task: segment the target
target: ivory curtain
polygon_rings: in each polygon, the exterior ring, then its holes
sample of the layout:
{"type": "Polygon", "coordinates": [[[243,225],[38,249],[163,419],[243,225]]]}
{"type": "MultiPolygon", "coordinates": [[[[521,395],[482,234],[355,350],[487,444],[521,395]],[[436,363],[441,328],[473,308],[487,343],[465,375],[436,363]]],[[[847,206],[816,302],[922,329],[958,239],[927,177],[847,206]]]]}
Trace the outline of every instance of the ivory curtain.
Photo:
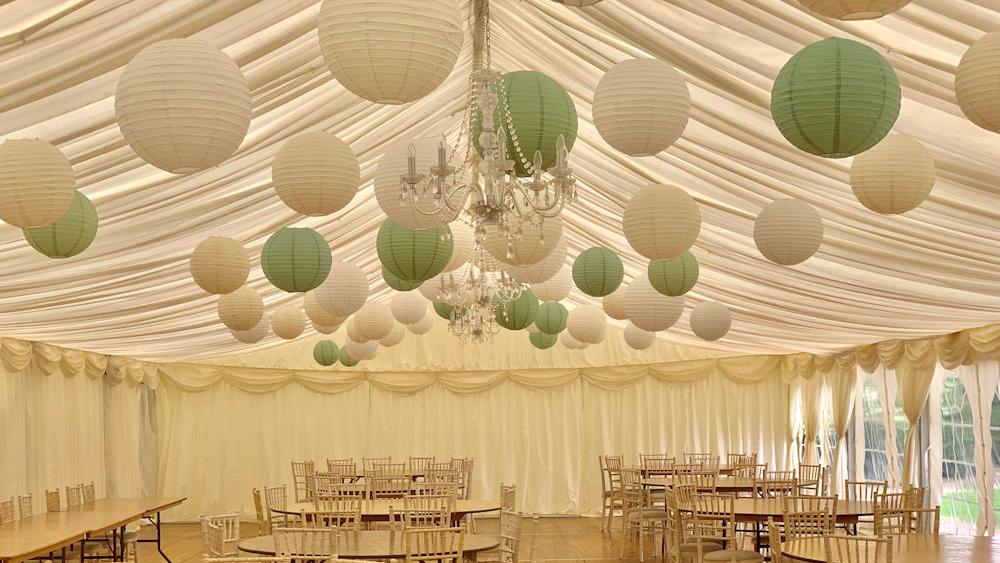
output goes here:
{"type": "Polygon", "coordinates": [[[846,435],[854,408],[859,379],[857,369],[837,369],[826,376],[830,389],[832,422],[834,431],[836,435],[836,442],[833,455],[830,461],[830,480],[832,492],[840,493],[842,488],[843,472],[846,468],[846,435]]]}
{"type": "Polygon", "coordinates": [[[958,375],[964,386],[971,406],[974,441],[975,484],[980,502],[980,508],[976,526],[979,534],[993,535],[996,528],[994,483],[996,469],[993,463],[991,425],[992,404],[1000,382],[1000,365],[996,361],[958,367],[958,375]]]}

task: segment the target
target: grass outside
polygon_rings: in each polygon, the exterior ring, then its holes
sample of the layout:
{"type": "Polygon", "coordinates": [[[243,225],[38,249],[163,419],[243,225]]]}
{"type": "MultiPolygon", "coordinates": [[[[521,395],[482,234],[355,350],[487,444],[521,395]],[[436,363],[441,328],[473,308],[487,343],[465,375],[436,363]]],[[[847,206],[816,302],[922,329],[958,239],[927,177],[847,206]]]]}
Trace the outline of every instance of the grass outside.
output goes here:
{"type": "MultiPolygon", "coordinates": [[[[969,489],[947,491],[943,495],[941,503],[941,516],[943,520],[948,518],[968,523],[974,523],[978,520],[979,512],[978,495],[977,491],[969,489]]],[[[994,492],[994,506],[1000,507],[1000,489],[994,492]]]]}

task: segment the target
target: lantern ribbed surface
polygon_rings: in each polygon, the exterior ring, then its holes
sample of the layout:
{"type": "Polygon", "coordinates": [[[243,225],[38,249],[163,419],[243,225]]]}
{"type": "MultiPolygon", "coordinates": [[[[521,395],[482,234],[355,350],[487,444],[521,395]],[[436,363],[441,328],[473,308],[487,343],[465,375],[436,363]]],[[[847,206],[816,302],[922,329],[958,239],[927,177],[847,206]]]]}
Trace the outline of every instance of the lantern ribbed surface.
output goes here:
{"type": "Polygon", "coordinates": [[[217,303],[217,309],[220,320],[230,329],[238,331],[246,331],[254,328],[260,321],[263,315],[263,301],[259,293],[248,286],[244,286],[234,291],[220,296],[217,303]]]}
{"type": "Polygon", "coordinates": [[[652,184],[635,194],[626,206],[623,217],[623,229],[628,242],[635,251],[649,259],[666,259],[678,257],[691,247],[700,233],[701,223],[700,211],[694,199],[683,190],[675,186],[652,184]]]}
{"type": "Polygon", "coordinates": [[[320,334],[333,334],[340,328],[341,324],[329,325],[325,325],[319,324],[314,321],[311,321],[311,325],[316,332],[320,334]]]}
{"type": "Polygon", "coordinates": [[[308,292],[320,286],[327,277],[331,269],[332,255],[329,247],[322,235],[310,228],[283,228],[270,236],[264,245],[261,256],[261,267],[268,280],[278,288],[288,292],[308,292]]]}
{"type": "Polygon", "coordinates": [[[361,337],[365,341],[380,340],[391,333],[394,322],[390,309],[387,305],[377,302],[368,302],[354,315],[353,319],[361,337]]]}
{"type": "Polygon", "coordinates": [[[532,284],[531,288],[541,302],[560,301],[568,296],[573,284],[571,270],[562,267],[552,278],[543,282],[532,284]]]}
{"type": "Polygon", "coordinates": [[[297,135],[285,142],[275,156],[272,166],[272,181],[279,198],[291,209],[308,216],[323,216],[341,210],[351,202],[361,182],[361,173],[357,158],[350,146],[334,135],[320,131],[297,135]]]}
{"type": "Polygon", "coordinates": [[[401,343],[405,337],[406,333],[405,325],[394,323],[391,332],[383,338],[379,340],[379,345],[383,347],[392,347],[401,343]]]}
{"type": "Polygon", "coordinates": [[[617,320],[626,320],[627,316],[624,299],[626,286],[620,285],[618,289],[602,298],[602,307],[606,314],[610,317],[617,320]]]}
{"type": "Polygon", "coordinates": [[[763,256],[774,263],[787,266],[801,263],[813,255],[820,247],[823,237],[823,223],[817,211],[809,204],[800,200],[788,198],[776,201],[764,208],[755,220],[753,235],[756,246],[763,256]]]}
{"type": "Polygon", "coordinates": [[[23,229],[41,227],[51,224],[64,215],[72,204],[76,190],[75,175],[68,159],[58,148],[44,141],[36,139],[9,139],[0,146],[0,219],[9,224],[23,229]]]}
{"type": "Polygon", "coordinates": [[[615,291],[621,284],[624,274],[624,268],[621,260],[612,250],[602,247],[594,247],[584,251],[575,259],[572,270],[573,279],[577,287],[585,294],[596,297],[602,297],[615,291]]]}
{"type": "Polygon", "coordinates": [[[537,310],[534,322],[534,326],[540,331],[547,334],[557,334],[563,331],[566,327],[569,316],[569,312],[565,306],[557,302],[547,302],[541,304],[537,310]]]}
{"type": "Polygon", "coordinates": [[[411,230],[396,223],[391,219],[386,219],[379,230],[376,243],[378,256],[382,264],[389,272],[406,281],[425,281],[441,273],[450,260],[453,253],[453,242],[448,234],[450,229],[446,226],[423,230],[411,230]]]}
{"type": "Polygon", "coordinates": [[[250,260],[245,248],[237,241],[231,238],[218,236],[213,236],[207,238],[198,244],[191,256],[189,266],[192,277],[197,284],[208,293],[217,294],[224,294],[232,292],[243,286],[247,279],[250,269],[250,260]]]}
{"type": "Polygon", "coordinates": [[[339,359],[340,363],[346,367],[353,367],[357,365],[360,361],[359,359],[356,359],[350,356],[349,352],[346,346],[341,346],[339,353],[339,359]]]}
{"type": "Polygon", "coordinates": [[[462,221],[454,221],[448,224],[453,242],[453,251],[452,256],[443,271],[448,272],[454,271],[461,267],[469,261],[473,254],[475,233],[471,226],[462,221]]]}
{"type": "Polygon", "coordinates": [[[407,292],[394,294],[390,306],[393,318],[398,322],[404,325],[414,324],[422,319],[427,313],[427,302],[419,292],[407,292]]]}
{"type": "Polygon", "coordinates": [[[541,225],[529,224],[522,225],[520,235],[516,237],[508,238],[495,226],[487,228],[486,235],[483,245],[492,256],[501,262],[515,266],[525,266],[538,263],[546,258],[558,245],[562,236],[562,222],[559,216],[545,218],[541,225]]]}
{"type": "Polygon", "coordinates": [[[554,346],[558,340],[558,335],[554,334],[547,334],[540,331],[536,331],[529,334],[529,342],[536,348],[540,350],[548,349],[554,346]]]}
{"type": "Polygon", "coordinates": [[[606,335],[606,318],[602,308],[594,305],[576,306],[570,313],[565,327],[579,342],[590,344],[597,344],[603,341],[606,335]]]}
{"type": "Polygon", "coordinates": [[[995,31],[986,34],[974,42],[963,55],[957,68],[954,81],[955,94],[960,108],[968,119],[980,127],[993,132],[1000,132],[1000,32],[995,31]]]}
{"type": "Polygon", "coordinates": [[[436,314],[442,318],[450,321],[452,317],[453,312],[455,311],[455,307],[447,303],[443,302],[433,302],[433,308],[436,314]]]}
{"type": "Polygon", "coordinates": [[[668,296],[682,296],[692,289],[698,280],[700,268],[698,262],[690,251],[687,251],[679,257],[667,260],[663,259],[650,261],[647,270],[647,275],[651,285],[659,292],[668,296]]]}
{"type": "Polygon", "coordinates": [[[349,339],[344,346],[348,351],[349,357],[361,360],[367,360],[374,359],[377,355],[379,344],[378,340],[374,340],[363,342],[356,342],[349,339]]]}
{"type": "Polygon", "coordinates": [[[889,133],[900,111],[901,92],[897,76],[885,58],[872,48],[852,40],[840,38],[829,38],[811,44],[794,55],[781,69],[773,85],[771,100],[771,112],[775,123],[782,134],[791,144],[806,152],[828,158],[841,158],[861,153],[875,145],[889,133]]]}
{"type": "Polygon", "coordinates": [[[655,342],[656,336],[655,332],[646,331],[637,327],[633,324],[629,322],[624,331],[624,340],[628,346],[636,350],[644,350],[649,348],[655,342]]]}
{"type": "Polygon", "coordinates": [[[314,345],[313,352],[314,361],[323,366],[331,366],[338,362],[339,356],[339,347],[332,340],[321,340],[314,345]]]}
{"type": "Polygon", "coordinates": [[[305,317],[300,307],[293,304],[287,304],[280,307],[273,312],[271,316],[271,325],[273,333],[283,339],[290,340],[298,337],[305,329],[305,317]]]}
{"type": "Polygon", "coordinates": [[[420,335],[425,334],[433,328],[434,324],[434,315],[429,314],[424,316],[424,318],[417,322],[411,325],[407,325],[407,330],[416,335],[420,335]]]}
{"type": "MultiPolygon", "coordinates": [[[[68,210],[56,221],[46,226],[24,229],[23,234],[28,243],[40,253],[51,258],[60,259],[72,257],[86,250],[96,237],[98,226],[98,218],[96,209],[90,200],[80,192],[76,191],[72,202],[68,210]]],[[[246,276],[237,286],[242,284],[246,276]]]]}
{"type": "MultiPolygon", "coordinates": [[[[431,167],[437,164],[440,139],[417,138],[400,140],[391,144],[379,160],[374,180],[374,193],[379,206],[388,217],[402,226],[412,229],[427,229],[441,226],[456,219],[460,211],[465,190],[459,190],[450,203],[459,210],[446,210],[439,213],[432,213],[436,208],[432,202],[420,199],[415,205],[411,198],[401,202],[401,176],[407,173],[409,148],[412,143],[415,156],[416,170],[418,174],[428,174],[431,167]]],[[[446,146],[446,155],[450,155],[450,150],[446,146]]]]}
{"type": "Polygon", "coordinates": [[[659,59],[632,59],[616,64],[601,79],[594,94],[593,117],[595,125],[602,138],[611,146],[628,155],[638,157],[655,155],[672,145],[682,134],[688,122],[691,110],[690,97],[686,82],[673,66],[659,59]]]}
{"type": "Polygon", "coordinates": [[[563,332],[559,334],[559,341],[567,348],[572,350],[581,349],[585,347],[584,343],[580,342],[576,339],[567,331],[563,331],[563,332]]]}
{"type": "Polygon", "coordinates": [[[248,131],[252,110],[249,86],[241,70],[233,60],[220,50],[205,42],[193,39],[169,39],[152,44],[140,51],[127,65],[119,80],[115,98],[116,121],[125,139],[140,158],[158,168],[177,174],[203,170],[216,166],[235,154],[248,131]]]}
{"type": "Polygon", "coordinates": [[[538,299],[531,290],[526,288],[522,290],[517,298],[505,304],[495,303],[494,308],[496,322],[502,327],[511,330],[521,330],[526,328],[534,322],[539,306],[538,299]]]}
{"type": "Polygon", "coordinates": [[[397,291],[404,292],[409,292],[415,289],[417,289],[429,282],[411,281],[404,280],[388,271],[384,266],[381,266],[381,272],[383,279],[389,287],[397,291]]]}
{"type": "Polygon", "coordinates": [[[911,0],[798,0],[804,7],[820,15],[845,21],[864,20],[876,19],[893,12],[909,4],[911,0]]]}
{"type": "Polygon", "coordinates": [[[352,317],[346,324],[345,332],[348,338],[356,342],[363,342],[368,341],[362,334],[360,329],[357,324],[352,317]]]}
{"type": "Polygon", "coordinates": [[[339,317],[346,318],[361,308],[368,299],[370,290],[367,277],[364,271],[355,264],[339,261],[333,261],[330,267],[330,272],[324,282],[314,290],[318,304],[329,313],[339,317]]]}
{"type": "Polygon", "coordinates": [[[319,302],[316,292],[316,289],[305,294],[304,301],[303,299],[305,313],[312,323],[328,327],[340,325],[347,317],[335,315],[326,310],[319,302]]]}
{"type": "Polygon", "coordinates": [[[639,328],[654,332],[665,330],[673,326],[683,313],[684,297],[668,297],[655,290],[644,276],[639,276],[627,288],[625,294],[625,308],[629,320],[639,328]]]}
{"type": "MultiPolygon", "coordinates": [[[[555,166],[557,153],[556,149],[559,136],[563,136],[567,150],[571,150],[576,140],[578,124],[576,109],[570,96],[560,84],[546,75],[535,71],[516,71],[504,74],[502,79],[491,87],[500,99],[494,116],[496,127],[502,127],[507,138],[508,158],[514,161],[515,172],[520,176],[529,176],[530,172],[520,157],[508,126],[508,113],[524,160],[532,165],[536,150],[541,153],[543,170],[555,166]]],[[[477,112],[473,133],[473,141],[478,152],[482,154],[479,138],[482,131],[482,112],[477,112]]]]}
{"type": "Polygon", "coordinates": [[[317,27],[320,47],[325,63],[340,84],[361,98],[383,104],[402,104],[424,97],[444,82],[456,64],[463,42],[462,9],[457,0],[324,0],[320,9],[317,27]]]}
{"type": "Polygon", "coordinates": [[[244,331],[231,330],[233,337],[240,342],[247,344],[252,344],[258,342],[267,336],[270,330],[270,319],[266,316],[262,315],[260,321],[251,329],[244,331]]]}
{"type": "Polygon", "coordinates": [[[502,269],[518,282],[531,284],[544,282],[550,279],[558,273],[565,265],[567,242],[565,237],[561,237],[561,240],[554,250],[545,258],[537,263],[525,266],[521,266],[501,265],[502,269]]]}
{"type": "Polygon", "coordinates": [[[926,200],[933,188],[936,180],[936,171],[934,159],[928,150],[914,138],[903,134],[888,136],[876,146],[853,159],[850,174],[851,187],[858,200],[868,209],[883,214],[900,214],[918,207],[926,200]]]}
{"type": "Polygon", "coordinates": [[[718,302],[709,301],[700,303],[693,308],[690,317],[690,325],[693,333],[703,340],[710,341],[718,340],[726,335],[731,327],[731,314],[728,307],[718,302]]]}

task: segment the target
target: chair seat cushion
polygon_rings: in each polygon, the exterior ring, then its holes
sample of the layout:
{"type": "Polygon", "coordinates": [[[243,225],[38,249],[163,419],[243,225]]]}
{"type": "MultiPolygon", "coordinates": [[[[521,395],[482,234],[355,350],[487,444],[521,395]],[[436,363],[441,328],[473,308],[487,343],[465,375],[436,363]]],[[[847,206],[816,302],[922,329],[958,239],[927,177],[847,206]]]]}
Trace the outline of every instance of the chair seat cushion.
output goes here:
{"type": "Polygon", "coordinates": [[[705,555],[703,561],[718,561],[722,562],[734,560],[739,561],[752,561],[763,562],[764,558],[760,553],[754,551],[740,550],[719,550],[705,555]]]}
{"type": "MultiPolygon", "coordinates": [[[[693,553],[697,552],[697,542],[690,542],[688,543],[684,543],[679,546],[679,551],[683,553],[693,553]]],[[[702,544],[702,550],[706,553],[722,550],[724,548],[719,544],[707,542],[702,544]]]]}
{"type": "Polygon", "coordinates": [[[632,521],[636,521],[640,519],[640,517],[644,520],[664,520],[668,519],[668,513],[664,510],[660,508],[644,508],[642,509],[633,509],[629,510],[626,516],[627,520],[632,521]]]}

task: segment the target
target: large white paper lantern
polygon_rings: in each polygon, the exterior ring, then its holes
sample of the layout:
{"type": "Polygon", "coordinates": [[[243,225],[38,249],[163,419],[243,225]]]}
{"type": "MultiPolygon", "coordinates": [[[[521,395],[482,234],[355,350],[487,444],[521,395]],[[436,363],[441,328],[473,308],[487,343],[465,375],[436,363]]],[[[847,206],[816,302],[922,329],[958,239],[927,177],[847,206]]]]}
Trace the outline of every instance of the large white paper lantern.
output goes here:
{"type": "Polygon", "coordinates": [[[624,331],[624,339],[627,345],[636,350],[644,350],[649,348],[655,341],[656,337],[656,333],[638,328],[633,324],[629,322],[624,331]]]}
{"type": "MultiPolygon", "coordinates": [[[[401,176],[408,171],[408,157],[412,145],[417,174],[428,174],[430,167],[437,163],[440,139],[417,138],[400,140],[389,146],[379,161],[374,180],[374,191],[378,204],[386,215],[399,225],[411,229],[428,229],[437,227],[454,221],[460,212],[460,208],[453,211],[445,207],[443,211],[435,213],[437,207],[430,199],[418,201],[415,207],[411,198],[401,202],[401,176]]],[[[460,207],[465,191],[461,190],[452,203],[456,207],[460,207]]]]}
{"type": "Polygon", "coordinates": [[[574,337],[568,331],[564,331],[560,333],[559,338],[560,342],[567,348],[572,350],[585,348],[585,344],[581,342],[574,337]]]}
{"type": "Polygon", "coordinates": [[[318,37],[323,57],[332,74],[345,88],[364,99],[385,104],[403,104],[426,96],[446,79],[456,64],[463,42],[462,8],[457,0],[403,0],[381,1],[361,0],[323,0],[318,19],[318,37]]]}
{"type": "Polygon", "coordinates": [[[611,68],[601,79],[594,94],[593,117],[597,130],[605,141],[614,148],[628,155],[638,157],[655,155],[672,145],[682,134],[687,124],[691,110],[688,87],[682,76],[668,63],[658,59],[633,59],[621,62],[611,68]]]}
{"type": "Polygon", "coordinates": [[[193,172],[216,166],[235,154],[248,131],[252,110],[249,86],[242,72],[235,62],[223,52],[204,41],[186,38],[159,41],[143,49],[127,65],[119,80],[115,100],[116,121],[125,139],[140,158],[158,168],[177,174],[193,172]]]}
{"type": "Polygon", "coordinates": [[[818,212],[809,204],[798,199],[786,198],[774,202],[764,208],[755,220],[753,236],[758,249],[765,258],[780,265],[795,265],[811,257],[820,247],[823,237],[823,224],[818,212]]]}
{"type": "Polygon", "coordinates": [[[570,311],[566,327],[575,339],[583,343],[594,344],[602,342],[606,335],[606,318],[602,309],[594,305],[576,306],[570,311]]]}
{"type": "Polygon", "coordinates": [[[904,134],[889,135],[876,146],[853,158],[850,174],[850,183],[856,197],[867,208],[882,214],[900,214],[918,207],[927,199],[935,184],[936,174],[934,159],[928,150],[914,138],[904,134]]]}
{"type": "Polygon", "coordinates": [[[348,339],[345,345],[351,358],[358,360],[370,360],[375,358],[378,352],[379,342],[376,340],[372,340],[364,342],[356,342],[348,339]]]}
{"type": "Polygon", "coordinates": [[[312,320],[311,324],[313,328],[317,333],[322,334],[333,334],[340,328],[341,324],[329,325],[325,325],[319,324],[312,320]]]}
{"type": "Polygon", "coordinates": [[[300,306],[293,304],[287,304],[280,307],[273,312],[271,316],[271,324],[273,333],[283,339],[290,340],[298,337],[305,329],[305,317],[300,306]]]}
{"type": "Polygon", "coordinates": [[[560,237],[559,243],[551,253],[539,262],[524,266],[516,266],[501,264],[501,268],[517,281],[530,284],[545,282],[555,276],[565,266],[567,242],[565,237],[560,237]]]}
{"type": "Polygon", "coordinates": [[[443,272],[447,273],[456,270],[468,262],[472,256],[474,249],[474,240],[475,236],[473,228],[461,220],[455,220],[448,224],[453,242],[453,249],[452,258],[445,267],[443,272]]]}
{"type": "Polygon", "coordinates": [[[954,85],[957,101],[961,109],[968,119],[980,127],[995,132],[1000,132],[1000,31],[995,31],[986,34],[974,42],[962,57],[956,71],[954,85]]]}
{"type": "Polygon", "coordinates": [[[804,7],[823,16],[847,21],[876,19],[893,12],[910,3],[911,0],[799,0],[804,7]]]}
{"type": "Polygon", "coordinates": [[[403,324],[395,323],[390,333],[381,339],[379,340],[379,344],[384,347],[392,347],[397,345],[402,342],[406,334],[406,330],[403,324]]]}
{"type": "Polygon", "coordinates": [[[701,219],[699,208],[693,198],[683,190],[675,186],[652,184],[635,194],[626,206],[623,217],[623,229],[628,242],[635,251],[649,259],[670,259],[678,257],[691,247],[700,233],[701,219]]]}
{"type": "Polygon", "coordinates": [[[364,271],[354,264],[343,262],[333,261],[330,272],[324,282],[313,290],[318,304],[329,313],[336,316],[346,318],[360,309],[368,299],[370,289],[367,277],[364,271]]]}
{"type": "Polygon", "coordinates": [[[426,334],[428,332],[434,327],[434,318],[436,315],[427,314],[418,322],[407,326],[407,329],[412,333],[418,335],[426,334]]]}
{"type": "Polygon", "coordinates": [[[38,139],[10,139],[0,145],[0,218],[9,224],[23,229],[47,226],[63,216],[69,209],[75,195],[76,185],[74,172],[66,156],[57,147],[38,139]]]}
{"type": "Polygon", "coordinates": [[[270,321],[268,317],[262,315],[261,320],[251,330],[241,331],[232,330],[231,332],[235,339],[246,344],[252,344],[258,342],[267,336],[270,330],[270,321]]]}
{"type": "Polygon", "coordinates": [[[259,293],[248,286],[244,286],[234,291],[220,296],[217,303],[217,310],[220,319],[229,329],[243,331],[252,329],[259,323],[263,313],[263,302],[259,293]]]}
{"type": "Polygon", "coordinates": [[[398,322],[404,325],[409,325],[420,321],[427,313],[427,302],[419,292],[401,292],[394,295],[390,305],[393,318],[398,322]]]}
{"type": "Polygon", "coordinates": [[[706,341],[715,341],[725,336],[731,328],[731,314],[729,308],[723,304],[713,301],[701,302],[693,308],[690,317],[690,326],[695,335],[706,341]]]}
{"type": "Polygon", "coordinates": [[[353,321],[358,330],[358,334],[364,341],[375,340],[379,340],[389,334],[392,330],[394,322],[390,309],[387,305],[377,302],[368,302],[354,315],[353,321]]]}
{"type": "Polygon", "coordinates": [[[567,297],[572,287],[572,282],[571,270],[568,268],[562,268],[551,278],[543,282],[532,284],[531,288],[540,302],[560,301],[567,297]]]}
{"type": "Polygon", "coordinates": [[[353,318],[347,322],[345,332],[347,337],[352,340],[356,342],[364,342],[368,340],[368,339],[364,337],[359,327],[353,318]]]}
{"type": "Polygon", "coordinates": [[[350,146],[334,135],[321,131],[299,134],[285,142],[275,156],[272,166],[272,181],[279,198],[291,209],[308,216],[323,216],[341,210],[351,202],[361,182],[361,173],[357,158],[350,146]]]}
{"type": "Polygon", "coordinates": [[[335,326],[339,326],[346,318],[329,313],[326,309],[321,306],[314,290],[305,294],[304,301],[304,305],[305,313],[312,323],[327,327],[335,326]]]}
{"type": "Polygon", "coordinates": [[[669,297],[660,293],[650,284],[645,276],[639,276],[627,287],[624,298],[626,313],[630,321],[639,328],[654,332],[665,330],[673,326],[682,314],[684,306],[684,297],[669,297]]]}
{"type": "Polygon", "coordinates": [[[516,266],[525,266],[538,263],[552,253],[561,240],[562,234],[562,222],[559,216],[545,218],[540,226],[529,224],[523,225],[518,233],[511,233],[511,237],[505,236],[497,226],[487,227],[486,235],[483,245],[492,256],[501,262],[516,266]]]}
{"type": "Polygon", "coordinates": [[[626,287],[623,283],[618,289],[602,298],[602,306],[605,313],[610,317],[617,320],[625,320],[628,318],[625,309],[625,295],[626,287]]]}
{"type": "Polygon", "coordinates": [[[189,265],[191,274],[196,283],[207,292],[213,294],[226,294],[236,290],[243,286],[248,276],[250,268],[249,257],[244,247],[237,241],[230,238],[218,236],[213,236],[207,238],[198,244],[191,256],[189,265]]]}

